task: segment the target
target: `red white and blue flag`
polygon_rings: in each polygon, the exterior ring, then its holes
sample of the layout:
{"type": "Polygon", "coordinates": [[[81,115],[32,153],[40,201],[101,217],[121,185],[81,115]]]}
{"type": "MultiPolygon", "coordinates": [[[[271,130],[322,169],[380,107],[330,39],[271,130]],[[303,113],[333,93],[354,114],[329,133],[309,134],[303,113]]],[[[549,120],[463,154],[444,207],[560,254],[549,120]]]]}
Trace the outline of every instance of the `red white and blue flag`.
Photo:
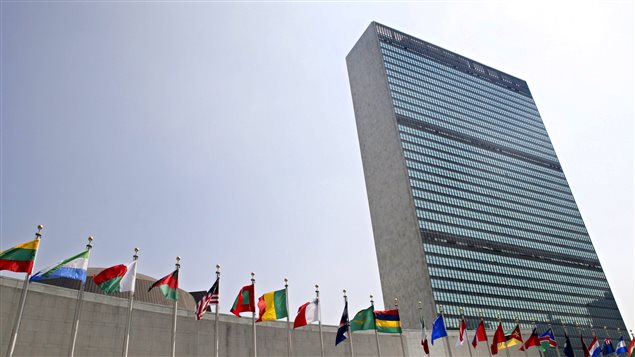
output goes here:
{"type": "Polygon", "coordinates": [[[217,278],[215,282],[205,295],[199,300],[196,306],[196,316],[197,320],[201,320],[207,309],[210,304],[219,304],[219,279],[217,278]]]}
{"type": "Polygon", "coordinates": [[[590,345],[589,344],[588,352],[590,357],[598,357],[601,353],[601,348],[598,340],[596,336],[594,336],[594,337],[590,345]]]}

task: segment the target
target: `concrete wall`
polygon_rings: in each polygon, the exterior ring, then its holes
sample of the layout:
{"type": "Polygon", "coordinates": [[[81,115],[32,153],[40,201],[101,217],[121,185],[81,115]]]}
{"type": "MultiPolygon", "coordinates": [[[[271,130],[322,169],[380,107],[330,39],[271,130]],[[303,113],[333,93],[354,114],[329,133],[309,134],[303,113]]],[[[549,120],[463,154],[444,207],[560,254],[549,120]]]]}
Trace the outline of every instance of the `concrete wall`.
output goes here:
{"type": "Polygon", "coordinates": [[[386,306],[390,305],[394,298],[399,298],[401,307],[400,313],[403,325],[408,328],[418,328],[420,319],[418,300],[423,302],[423,316],[426,321],[431,321],[436,314],[435,305],[417,217],[404,155],[399,136],[396,119],[387,81],[387,77],[376,31],[375,23],[371,23],[346,58],[363,166],[383,295],[386,306]]]}
{"type": "MultiPolygon", "coordinates": [[[[36,283],[32,283],[30,288],[15,352],[15,356],[60,356],[67,355],[77,294],[77,290],[36,283]]],[[[85,293],[81,314],[76,351],[76,356],[104,356],[121,355],[126,318],[127,300],[93,293],[85,293]]],[[[134,307],[130,345],[130,356],[168,356],[171,352],[171,338],[172,308],[165,306],[146,303],[135,303],[134,307]]],[[[200,321],[196,321],[193,311],[179,310],[177,326],[177,356],[213,356],[214,315],[209,313],[200,321]]],[[[220,355],[225,356],[248,356],[252,355],[251,342],[251,320],[221,313],[219,333],[220,355]]],[[[22,282],[12,278],[0,277],[0,353],[6,352],[20,297],[22,282]]],[[[265,322],[257,324],[258,356],[287,356],[287,339],[286,322],[265,322]]],[[[320,356],[320,340],[317,326],[314,325],[293,331],[293,356],[320,356]]],[[[355,356],[377,356],[376,338],[371,330],[353,333],[355,356]]],[[[336,326],[322,326],[326,356],[350,356],[348,342],[334,346],[336,326]]],[[[403,356],[399,336],[382,334],[379,339],[383,356],[403,356]]],[[[422,356],[419,331],[406,329],[404,337],[407,356],[422,356]]],[[[444,343],[439,340],[431,350],[431,356],[445,356],[444,343]]],[[[453,357],[469,356],[465,345],[461,350],[454,349],[453,357]]],[[[474,357],[487,356],[485,346],[481,344],[479,350],[473,352],[474,357]]],[[[456,331],[450,331],[452,346],[456,338],[456,331]]],[[[517,351],[510,356],[525,356],[517,351]]],[[[539,356],[535,353],[529,356],[539,356]]]]}

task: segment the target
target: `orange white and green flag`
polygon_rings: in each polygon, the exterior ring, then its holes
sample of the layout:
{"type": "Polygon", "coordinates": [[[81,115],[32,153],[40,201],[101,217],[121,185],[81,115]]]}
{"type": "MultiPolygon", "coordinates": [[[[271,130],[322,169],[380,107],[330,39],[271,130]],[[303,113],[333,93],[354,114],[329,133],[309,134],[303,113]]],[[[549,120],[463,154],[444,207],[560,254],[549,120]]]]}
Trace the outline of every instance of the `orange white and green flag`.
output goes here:
{"type": "Polygon", "coordinates": [[[260,312],[257,322],[264,321],[277,320],[288,316],[287,305],[286,293],[285,289],[281,289],[283,290],[274,291],[266,293],[259,298],[258,305],[260,312]]]}
{"type": "Polygon", "coordinates": [[[37,250],[39,246],[40,239],[36,239],[31,241],[20,244],[4,251],[0,252],[0,270],[6,270],[16,272],[23,272],[30,275],[32,271],[37,250]]]}

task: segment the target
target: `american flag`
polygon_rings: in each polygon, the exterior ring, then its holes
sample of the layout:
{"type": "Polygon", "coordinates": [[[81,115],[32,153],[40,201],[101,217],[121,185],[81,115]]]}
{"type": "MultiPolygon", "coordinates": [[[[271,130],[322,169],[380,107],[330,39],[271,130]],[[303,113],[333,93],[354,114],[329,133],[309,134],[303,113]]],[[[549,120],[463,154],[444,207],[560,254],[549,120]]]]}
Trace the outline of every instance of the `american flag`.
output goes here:
{"type": "Polygon", "coordinates": [[[219,304],[219,279],[217,278],[215,282],[205,295],[199,300],[196,306],[196,316],[197,320],[200,320],[206,312],[207,308],[210,304],[219,304]]]}

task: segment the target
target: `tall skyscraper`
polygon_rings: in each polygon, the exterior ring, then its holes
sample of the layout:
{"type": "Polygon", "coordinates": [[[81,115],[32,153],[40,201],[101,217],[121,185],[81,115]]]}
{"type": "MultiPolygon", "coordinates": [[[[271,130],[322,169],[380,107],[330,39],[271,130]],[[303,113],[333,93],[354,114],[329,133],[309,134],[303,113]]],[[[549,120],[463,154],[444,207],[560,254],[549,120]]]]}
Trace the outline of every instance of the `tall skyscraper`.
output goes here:
{"type": "Polygon", "coordinates": [[[532,322],[553,321],[558,335],[562,335],[561,322],[569,324],[569,334],[575,334],[574,323],[582,325],[585,337],[590,335],[590,323],[601,330],[605,325],[612,331],[625,326],[552,144],[526,82],[498,70],[377,23],[371,24],[347,56],[347,62],[384,300],[388,302],[399,297],[402,320],[407,327],[417,327],[419,319],[418,301],[422,301],[425,320],[432,321],[439,305],[443,306],[448,328],[458,328],[461,307],[473,321],[482,314],[491,328],[500,314],[507,326],[517,318],[523,328],[529,328],[532,322]]]}

